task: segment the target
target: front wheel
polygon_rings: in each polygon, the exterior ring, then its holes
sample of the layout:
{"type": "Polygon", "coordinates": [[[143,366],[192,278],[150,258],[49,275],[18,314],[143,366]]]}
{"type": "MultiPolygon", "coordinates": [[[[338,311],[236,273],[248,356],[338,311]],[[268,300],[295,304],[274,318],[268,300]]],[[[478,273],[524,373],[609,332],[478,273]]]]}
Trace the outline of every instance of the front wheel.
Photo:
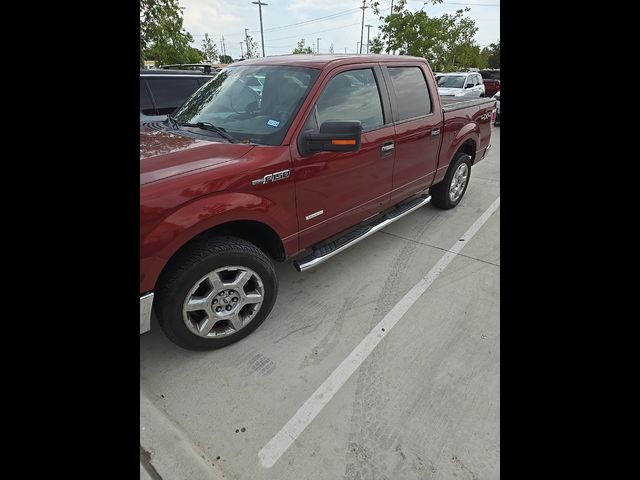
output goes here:
{"type": "Polygon", "coordinates": [[[454,157],[448,169],[444,179],[439,183],[431,187],[430,190],[432,197],[431,203],[435,206],[442,209],[450,209],[455,207],[460,202],[466,191],[469,182],[471,166],[471,157],[464,153],[458,152],[454,157]]]}
{"type": "Polygon", "coordinates": [[[195,350],[212,350],[231,344],[246,336],[258,327],[268,316],[275,302],[278,288],[277,278],[270,258],[252,243],[234,237],[219,237],[212,240],[203,240],[180,252],[169,264],[158,285],[155,308],[159,323],[166,335],[175,343],[184,348],[195,350]]]}

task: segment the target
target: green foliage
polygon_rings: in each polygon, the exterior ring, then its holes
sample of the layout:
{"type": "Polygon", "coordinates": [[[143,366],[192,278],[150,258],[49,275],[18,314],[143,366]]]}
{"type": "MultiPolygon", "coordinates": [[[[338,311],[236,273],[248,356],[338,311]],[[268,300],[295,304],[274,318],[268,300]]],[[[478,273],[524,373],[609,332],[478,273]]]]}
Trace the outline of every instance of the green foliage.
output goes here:
{"type": "Polygon", "coordinates": [[[227,55],[220,55],[219,58],[219,62],[222,64],[229,64],[233,63],[233,59],[231,56],[227,55]]]}
{"type": "Polygon", "coordinates": [[[193,42],[193,37],[183,29],[183,9],[179,4],[179,0],[140,0],[140,65],[144,65],[144,60],[155,60],[157,65],[177,63],[196,63],[202,61],[202,53],[188,44],[193,42]]]}
{"type": "Polygon", "coordinates": [[[309,54],[313,53],[312,48],[309,46],[305,46],[305,39],[301,39],[298,43],[296,48],[293,50],[292,54],[309,54]]]}
{"type": "Polygon", "coordinates": [[[245,58],[258,58],[259,56],[257,44],[253,39],[253,37],[249,35],[247,35],[245,39],[246,51],[245,58]]]}
{"type": "MultiPolygon", "coordinates": [[[[477,66],[480,55],[480,48],[475,44],[474,37],[478,29],[472,19],[466,16],[469,7],[457,10],[454,14],[445,14],[439,17],[431,17],[422,9],[412,13],[407,8],[407,0],[397,0],[391,13],[384,17],[380,15],[380,9],[379,0],[372,2],[373,11],[380,17],[383,24],[380,28],[380,35],[374,39],[375,45],[373,51],[377,53],[383,50],[388,53],[397,51],[400,55],[412,55],[426,58],[434,71],[448,71],[477,66]]],[[[440,4],[443,0],[431,0],[431,4],[440,4]]]]}
{"type": "Polygon", "coordinates": [[[203,42],[202,43],[202,51],[204,60],[209,63],[214,63],[218,60],[219,53],[216,45],[208,35],[209,34],[205,33],[203,42]]]}
{"type": "Polygon", "coordinates": [[[370,52],[376,54],[382,53],[382,52],[384,48],[384,42],[380,37],[379,35],[377,36],[371,40],[370,52]]]}
{"type": "Polygon", "coordinates": [[[489,45],[488,50],[488,64],[489,68],[493,68],[500,69],[500,40],[498,40],[497,43],[493,43],[489,45]]]}

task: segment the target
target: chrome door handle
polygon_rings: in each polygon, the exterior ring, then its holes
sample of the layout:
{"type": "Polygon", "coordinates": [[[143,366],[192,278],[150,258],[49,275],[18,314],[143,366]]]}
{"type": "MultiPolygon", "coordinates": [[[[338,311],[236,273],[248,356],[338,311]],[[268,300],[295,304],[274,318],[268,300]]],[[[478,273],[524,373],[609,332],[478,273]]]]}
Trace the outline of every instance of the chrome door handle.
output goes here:
{"type": "Polygon", "coordinates": [[[436,129],[432,129],[431,134],[431,136],[436,136],[440,134],[440,129],[438,128],[436,129]]]}
{"type": "Polygon", "coordinates": [[[383,152],[387,152],[392,150],[396,147],[395,146],[393,142],[389,142],[382,145],[381,150],[383,152]]]}

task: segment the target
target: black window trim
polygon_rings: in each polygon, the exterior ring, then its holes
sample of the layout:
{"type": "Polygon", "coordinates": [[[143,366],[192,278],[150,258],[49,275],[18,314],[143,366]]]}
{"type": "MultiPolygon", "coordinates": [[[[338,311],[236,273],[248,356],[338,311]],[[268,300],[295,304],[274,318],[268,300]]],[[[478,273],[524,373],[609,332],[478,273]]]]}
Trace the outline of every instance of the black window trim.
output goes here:
{"type": "Polygon", "coordinates": [[[413,64],[397,63],[393,63],[381,64],[381,69],[387,85],[392,107],[393,115],[394,125],[398,125],[419,119],[431,117],[435,114],[433,96],[431,89],[423,68],[421,64],[413,64]],[[431,113],[401,120],[399,118],[399,112],[397,108],[398,105],[395,92],[390,75],[387,68],[404,68],[418,68],[423,75],[429,96],[431,113]]]}
{"type": "Polygon", "coordinates": [[[340,69],[329,77],[324,86],[320,89],[312,103],[308,113],[301,124],[302,128],[297,136],[304,134],[303,130],[310,116],[314,114],[315,107],[326,87],[336,76],[350,71],[363,70],[372,70],[373,75],[376,82],[383,115],[383,125],[375,129],[363,130],[363,133],[373,132],[393,125],[393,120],[390,100],[388,97],[388,89],[385,81],[381,73],[379,65],[370,65],[364,66],[360,65],[353,68],[340,69]],[[382,92],[383,87],[387,92],[386,99],[382,92]]]}

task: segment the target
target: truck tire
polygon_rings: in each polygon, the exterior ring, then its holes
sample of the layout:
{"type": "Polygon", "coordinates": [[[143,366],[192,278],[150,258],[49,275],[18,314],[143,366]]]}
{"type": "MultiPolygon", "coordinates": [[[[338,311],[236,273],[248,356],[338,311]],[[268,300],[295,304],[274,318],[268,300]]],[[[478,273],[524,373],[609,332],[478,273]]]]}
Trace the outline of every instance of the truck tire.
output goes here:
{"type": "Polygon", "coordinates": [[[471,168],[471,157],[467,154],[459,151],[454,157],[443,180],[430,188],[430,193],[432,197],[431,203],[438,208],[443,209],[451,209],[458,205],[465,193],[469,183],[471,168]]]}
{"type": "Polygon", "coordinates": [[[184,348],[194,350],[210,350],[220,348],[240,340],[258,327],[268,316],[275,302],[278,288],[278,282],[271,259],[252,243],[236,237],[217,237],[195,243],[175,256],[162,274],[157,286],[155,309],[160,326],[171,341],[184,348]]]}

